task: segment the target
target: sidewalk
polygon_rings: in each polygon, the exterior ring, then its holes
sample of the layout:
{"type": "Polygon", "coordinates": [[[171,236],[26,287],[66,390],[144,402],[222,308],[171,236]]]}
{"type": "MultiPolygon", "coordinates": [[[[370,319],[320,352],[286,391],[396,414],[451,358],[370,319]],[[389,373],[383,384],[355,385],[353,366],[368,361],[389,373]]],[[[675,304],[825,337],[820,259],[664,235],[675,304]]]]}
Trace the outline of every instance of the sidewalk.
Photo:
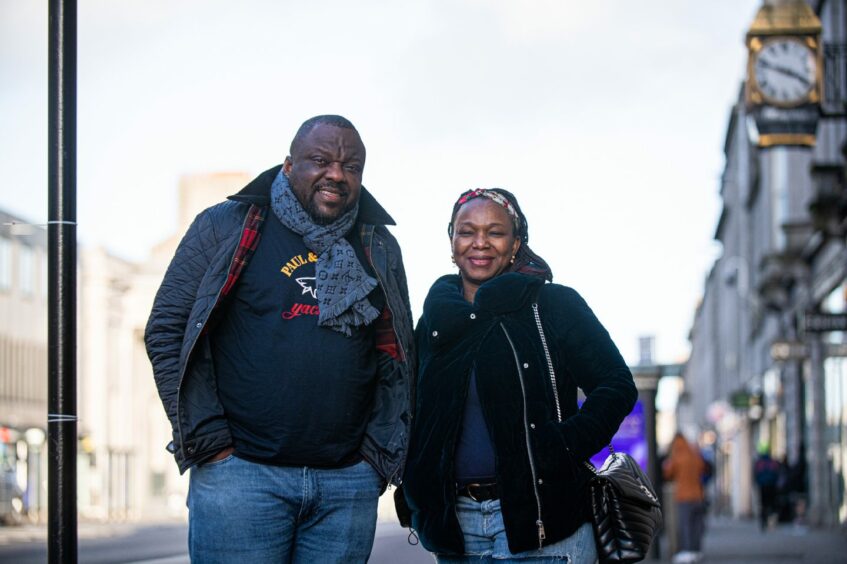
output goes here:
{"type": "MultiPolygon", "coordinates": [[[[148,524],[143,522],[133,523],[102,523],[80,522],[78,526],[77,533],[78,539],[88,539],[109,538],[128,534],[148,524]]],[[[47,543],[47,528],[46,524],[37,525],[27,524],[18,526],[0,526],[0,546],[34,542],[47,543]]]]}
{"type": "MultiPolygon", "coordinates": [[[[827,530],[794,528],[790,525],[783,525],[763,533],[753,520],[734,520],[727,518],[711,518],[708,523],[703,545],[703,564],[847,564],[847,531],[836,529],[827,530]]],[[[431,561],[431,557],[419,547],[410,547],[406,541],[407,531],[394,525],[382,523],[378,528],[373,562],[394,562],[431,561]]],[[[126,545],[136,529],[144,529],[143,524],[80,524],[79,533],[80,540],[112,538],[120,545],[126,545]]],[[[44,544],[46,540],[46,528],[42,526],[26,526],[22,527],[0,527],[0,547],[34,543],[44,544]]],[[[645,564],[670,564],[672,555],[665,552],[666,541],[662,539],[662,560],[647,560],[645,564]]],[[[178,530],[175,534],[184,535],[185,523],[169,525],[178,530]]],[[[146,531],[154,537],[162,533],[146,531]]]]}
{"type": "MultiPolygon", "coordinates": [[[[789,564],[799,563],[832,564],[847,563],[847,531],[838,529],[823,530],[802,528],[791,525],[781,525],[765,532],[761,531],[754,520],[735,520],[728,518],[709,518],[703,544],[703,564],[789,564]]],[[[670,563],[672,556],[663,549],[666,543],[662,538],[662,559],[658,561],[654,560],[648,562],[670,563]]]]}

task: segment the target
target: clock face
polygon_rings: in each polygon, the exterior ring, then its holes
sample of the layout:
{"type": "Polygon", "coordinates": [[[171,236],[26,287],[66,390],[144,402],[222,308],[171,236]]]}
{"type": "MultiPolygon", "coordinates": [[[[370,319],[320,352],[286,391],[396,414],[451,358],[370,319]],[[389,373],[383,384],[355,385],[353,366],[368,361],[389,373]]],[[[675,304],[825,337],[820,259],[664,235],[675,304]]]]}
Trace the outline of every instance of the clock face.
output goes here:
{"type": "Polygon", "coordinates": [[[790,105],[804,102],[816,84],[816,59],[815,52],[801,41],[793,39],[778,39],[766,43],[757,54],[754,67],[754,77],[759,90],[768,101],[784,105],[790,105]]]}

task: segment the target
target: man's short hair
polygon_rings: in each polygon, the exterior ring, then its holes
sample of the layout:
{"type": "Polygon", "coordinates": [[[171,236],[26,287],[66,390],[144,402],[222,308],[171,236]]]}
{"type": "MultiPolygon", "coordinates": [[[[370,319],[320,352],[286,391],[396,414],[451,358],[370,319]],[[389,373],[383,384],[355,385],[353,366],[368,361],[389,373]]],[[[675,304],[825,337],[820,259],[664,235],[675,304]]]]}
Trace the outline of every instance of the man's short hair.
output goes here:
{"type": "Polygon", "coordinates": [[[293,155],[295,148],[303,138],[314,129],[317,125],[329,125],[341,128],[352,130],[358,134],[358,132],[354,125],[347,119],[339,115],[320,115],[308,119],[302,124],[296,133],[291,143],[289,151],[293,155]]]}

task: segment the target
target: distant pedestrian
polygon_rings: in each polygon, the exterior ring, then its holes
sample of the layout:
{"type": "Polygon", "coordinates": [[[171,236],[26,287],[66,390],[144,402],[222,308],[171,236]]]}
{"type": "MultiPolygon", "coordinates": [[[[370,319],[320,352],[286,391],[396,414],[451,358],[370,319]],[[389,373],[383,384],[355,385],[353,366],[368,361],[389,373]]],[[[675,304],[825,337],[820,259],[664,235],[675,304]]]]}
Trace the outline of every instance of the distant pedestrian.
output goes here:
{"type": "Polygon", "coordinates": [[[712,480],[714,476],[714,463],[715,455],[713,449],[700,449],[700,454],[704,462],[704,470],[701,477],[701,481],[703,488],[703,492],[704,496],[703,503],[704,512],[707,512],[711,503],[709,496],[709,484],[712,480]]]}
{"type": "Polygon", "coordinates": [[[794,524],[800,526],[805,525],[806,502],[807,496],[805,447],[801,443],[797,459],[794,464],[790,464],[788,468],[790,497],[791,501],[794,524]]]}
{"type": "Polygon", "coordinates": [[[295,135],[284,163],[261,174],[237,194],[198,215],[179,246],[157,294],[145,336],[156,384],[174,433],[170,448],[182,473],[189,469],[189,551],[192,562],[365,562],[369,558],[375,533],[378,499],[388,482],[400,483],[411,419],[410,400],[414,363],[412,320],[403,264],[397,242],[386,227],[395,222],[361,184],[366,149],[354,125],[341,116],[324,115],[306,120],[295,135]]]}
{"type": "Polygon", "coordinates": [[[674,482],[674,500],[676,511],[678,539],[678,552],[674,556],[673,563],[698,562],[702,557],[701,547],[704,528],[705,512],[703,483],[707,468],[706,464],[698,448],[690,444],[681,433],[677,433],[672,440],[669,454],[663,464],[663,477],[674,482]]]}
{"type": "Polygon", "coordinates": [[[778,511],[779,482],[781,473],[781,464],[771,457],[768,443],[761,443],[758,448],[758,456],[754,465],[754,480],[759,492],[759,512],[760,526],[763,531],[767,529],[771,515],[778,511]]]}
{"type": "Polygon", "coordinates": [[[793,521],[794,517],[793,511],[792,488],[790,472],[790,466],[786,455],[779,460],[779,474],[777,482],[777,521],[780,523],[789,523],[793,521]]]}

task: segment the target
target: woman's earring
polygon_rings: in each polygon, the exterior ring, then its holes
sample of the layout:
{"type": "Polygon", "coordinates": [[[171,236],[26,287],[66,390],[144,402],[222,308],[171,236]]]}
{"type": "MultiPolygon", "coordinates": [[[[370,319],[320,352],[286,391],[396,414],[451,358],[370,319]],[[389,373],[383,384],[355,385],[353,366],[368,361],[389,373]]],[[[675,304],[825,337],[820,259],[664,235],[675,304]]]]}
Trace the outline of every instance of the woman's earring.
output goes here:
{"type": "Polygon", "coordinates": [[[515,263],[515,259],[516,257],[514,254],[511,258],[511,259],[510,263],[513,264],[515,263]]]}

